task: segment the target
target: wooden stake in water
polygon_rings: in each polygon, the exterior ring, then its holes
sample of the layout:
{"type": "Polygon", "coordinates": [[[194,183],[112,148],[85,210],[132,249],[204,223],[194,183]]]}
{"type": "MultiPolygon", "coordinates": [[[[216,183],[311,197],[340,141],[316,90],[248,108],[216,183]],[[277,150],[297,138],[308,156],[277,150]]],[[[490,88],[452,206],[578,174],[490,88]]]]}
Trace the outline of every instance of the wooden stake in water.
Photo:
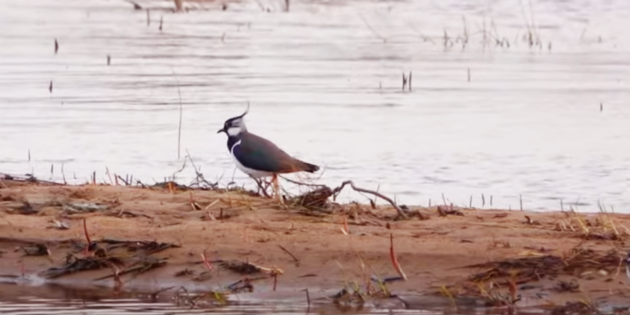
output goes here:
{"type": "Polygon", "coordinates": [[[61,167],[62,178],[65,186],[66,184],[67,186],[67,182],[65,176],[64,169],[64,165],[62,162],[61,167]]]}
{"type": "Polygon", "coordinates": [[[407,83],[407,78],[403,72],[402,77],[402,90],[404,91],[406,87],[407,83]]]}
{"type": "Polygon", "coordinates": [[[310,297],[308,289],[305,289],[306,293],[307,303],[307,305],[310,309],[311,300],[310,302],[310,297]]]}

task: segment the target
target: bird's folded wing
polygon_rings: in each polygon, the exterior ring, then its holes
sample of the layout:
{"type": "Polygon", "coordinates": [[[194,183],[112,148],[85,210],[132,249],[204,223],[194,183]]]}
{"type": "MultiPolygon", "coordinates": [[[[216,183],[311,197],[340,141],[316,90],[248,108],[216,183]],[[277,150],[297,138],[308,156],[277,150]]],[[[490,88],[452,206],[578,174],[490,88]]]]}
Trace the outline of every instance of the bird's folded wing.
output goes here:
{"type": "Polygon", "coordinates": [[[261,137],[251,134],[241,137],[241,143],[233,148],[233,154],[239,161],[245,167],[261,171],[280,173],[287,173],[301,170],[294,159],[285,152],[269,141],[261,137]]]}

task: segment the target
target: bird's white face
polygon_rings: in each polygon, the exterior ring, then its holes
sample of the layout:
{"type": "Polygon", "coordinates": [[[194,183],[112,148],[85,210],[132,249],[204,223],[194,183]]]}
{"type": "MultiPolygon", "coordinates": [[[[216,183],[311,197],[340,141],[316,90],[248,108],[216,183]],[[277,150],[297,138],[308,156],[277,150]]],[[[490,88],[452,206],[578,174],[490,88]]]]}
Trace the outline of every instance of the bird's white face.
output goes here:
{"type": "Polygon", "coordinates": [[[232,124],[228,127],[226,129],[226,133],[230,136],[237,136],[246,129],[245,126],[243,119],[239,119],[239,120],[232,121],[232,124]]]}
{"type": "MultiPolygon", "coordinates": [[[[218,131],[218,133],[225,132],[229,137],[233,137],[237,136],[242,133],[247,131],[244,120],[244,116],[246,115],[248,111],[247,109],[242,115],[235,117],[229,119],[225,121],[223,128],[218,131]]],[[[249,102],[248,104],[248,108],[249,110],[249,102]]]]}
{"type": "Polygon", "coordinates": [[[229,137],[237,136],[243,132],[247,130],[245,125],[244,118],[241,116],[233,118],[232,118],[228,120],[224,123],[224,127],[218,132],[225,132],[229,137]]]}

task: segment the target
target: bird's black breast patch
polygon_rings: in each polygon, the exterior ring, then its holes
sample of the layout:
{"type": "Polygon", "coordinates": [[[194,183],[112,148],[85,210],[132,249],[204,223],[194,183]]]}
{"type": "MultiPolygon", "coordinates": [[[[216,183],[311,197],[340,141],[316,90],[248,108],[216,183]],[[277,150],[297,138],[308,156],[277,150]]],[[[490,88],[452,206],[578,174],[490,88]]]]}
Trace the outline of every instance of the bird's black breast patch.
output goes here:
{"type": "Polygon", "coordinates": [[[228,137],[227,146],[229,151],[231,151],[233,146],[239,141],[239,138],[234,136],[230,136],[228,137]]]}

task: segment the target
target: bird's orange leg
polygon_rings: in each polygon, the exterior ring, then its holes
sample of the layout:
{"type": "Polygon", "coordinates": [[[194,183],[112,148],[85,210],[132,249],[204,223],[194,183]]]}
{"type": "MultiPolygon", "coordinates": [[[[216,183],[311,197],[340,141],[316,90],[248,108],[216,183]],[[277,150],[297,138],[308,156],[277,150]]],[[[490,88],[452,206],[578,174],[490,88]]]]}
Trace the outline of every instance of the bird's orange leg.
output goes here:
{"type": "Polygon", "coordinates": [[[283,204],[283,200],[280,191],[278,179],[276,174],[274,174],[272,179],[274,191],[275,194],[277,199],[280,204],[283,204]]]}

